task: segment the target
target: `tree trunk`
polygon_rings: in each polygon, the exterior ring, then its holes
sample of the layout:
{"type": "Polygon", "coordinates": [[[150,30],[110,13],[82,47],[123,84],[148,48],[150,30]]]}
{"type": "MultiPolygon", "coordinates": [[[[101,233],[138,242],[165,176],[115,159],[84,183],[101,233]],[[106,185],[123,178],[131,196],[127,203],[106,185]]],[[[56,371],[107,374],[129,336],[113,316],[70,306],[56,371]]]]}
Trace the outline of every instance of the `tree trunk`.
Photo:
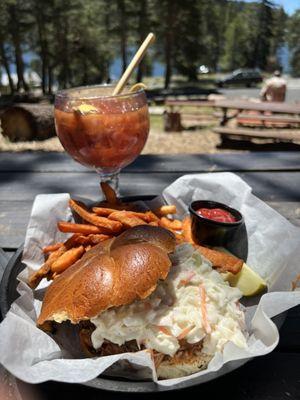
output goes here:
{"type": "Polygon", "coordinates": [[[1,124],[4,136],[8,137],[12,142],[35,140],[44,140],[49,138],[55,136],[55,130],[53,112],[53,106],[44,104],[34,104],[21,103],[8,107],[1,115],[1,124]]]}
{"type": "Polygon", "coordinates": [[[127,22],[126,9],[124,0],[118,0],[119,15],[120,27],[120,40],[121,40],[120,45],[122,64],[122,71],[123,73],[126,69],[127,65],[127,22]]]}
{"type": "Polygon", "coordinates": [[[5,48],[3,42],[1,42],[0,45],[0,51],[1,59],[2,63],[7,75],[10,89],[12,95],[14,93],[15,87],[14,89],[14,84],[11,76],[9,62],[6,55],[5,48]]]}
{"type": "Polygon", "coordinates": [[[172,64],[173,42],[173,37],[174,31],[173,33],[174,25],[174,9],[172,6],[172,1],[168,0],[168,13],[166,27],[167,28],[165,36],[165,66],[166,64],[165,71],[165,82],[164,86],[166,90],[169,86],[171,80],[172,70],[172,64]]]}
{"type": "Polygon", "coordinates": [[[108,61],[106,61],[103,66],[103,82],[109,83],[111,82],[110,73],[110,62],[108,61]]]}
{"type": "Polygon", "coordinates": [[[51,95],[52,94],[53,78],[53,71],[52,67],[48,65],[48,93],[49,94],[51,95]]]}
{"type": "MultiPolygon", "coordinates": [[[[146,36],[148,31],[149,31],[148,27],[147,10],[147,0],[140,0],[139,20],[138,25],[139,40],[140,42],[138,46],[142,43],[146,36]]],[[[146,68],[145,58],[138,66],[137,75],[137,82],[141,82],[146,69],[146,68]]]]}
{"type": "Polygon", "coordinates": [[[169,86],[171,80],[172,70],[172,35],[169,31],[166,36],[165,51],[165,81],[164,86],[166,90],[169,86]]]}
{"type": "Polygon", "coordinates": [[[37,24],[40,50],[40,54],[42,65],[42,88],[43,94],[46,94],[47,90],[47,82],[48,60],[48,55],[47,42],[45,37],[44,26],[44,20],[43,15],[38,3],[36,6],[36,12],[37,10],[35,17],[37,24]]]}
{"type": "Polygon", "coordinates": [[[14,47],[16,68],[18,80],[17,85],[17,91],[19,91],[22,86],[26,93],[29,89],[24,77],[24,64],[22,55],[21,42],[20,34],[19,29],[19,22],[15,6],[11,6],[10,9],[11,24],[10,25],[11,30],[10,30],[14,47]]]}
{"type": "Polygon", "coordinates": [[[24,77],[24,65],[23,61],[21,48],[19,40],[16,36],[14,40],[15,52],[15,59],[17,75],[18,79],[17,86],[17,91],[19,91],[22,87],[26,92],[30,90],[29,89],[24,77]]]}
{"type": "Polygon", "coordinates": [[[67,19],[65,22],[64,38],[63,43],[64,41],[64,53],[63,66],[64,84],[64,88],[68,88],[71,83],[71,76],[69,60],[69,46],[68,37],[69,25],[67,19]]]}

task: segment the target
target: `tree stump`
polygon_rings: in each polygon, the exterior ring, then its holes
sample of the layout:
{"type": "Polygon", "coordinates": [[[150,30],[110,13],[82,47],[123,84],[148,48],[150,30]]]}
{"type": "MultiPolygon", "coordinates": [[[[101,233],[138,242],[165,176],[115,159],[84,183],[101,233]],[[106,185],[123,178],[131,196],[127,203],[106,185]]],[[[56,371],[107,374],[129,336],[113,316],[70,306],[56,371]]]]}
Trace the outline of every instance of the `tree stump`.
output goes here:
{"type": "Polygon", "coordinates": [[[181,118],[181,114],[178,112],[165,112],[164,115],[164,130],[167,132],[180,132],[182,131],[181,118]]]}
{"type": "Polygon", "coordinates": [[[1,126],[3,135],[13,142],[37,140],[44,140],[49,138],[55,136],[54,113],[54,109],[52,105],[44,104],[34,104],[20,103],[7,107],[1,114],[1,126]]]}

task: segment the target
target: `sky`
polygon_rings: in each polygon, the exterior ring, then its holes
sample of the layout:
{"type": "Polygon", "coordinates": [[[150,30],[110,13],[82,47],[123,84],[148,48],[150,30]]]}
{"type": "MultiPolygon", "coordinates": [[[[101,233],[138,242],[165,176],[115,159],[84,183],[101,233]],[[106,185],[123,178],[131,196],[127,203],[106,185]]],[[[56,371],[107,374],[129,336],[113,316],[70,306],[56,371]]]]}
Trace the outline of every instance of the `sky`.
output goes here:
{"type": "MultiPolygon", "coordinates": [[[[283,6],[283,7],[288,14],[292,14],[296,9],[300,9],[300,0],[273,0],[276,5],[283,6]]],[[[243,0],[247,2],[251,2],[254,0],[243,0]]]]}

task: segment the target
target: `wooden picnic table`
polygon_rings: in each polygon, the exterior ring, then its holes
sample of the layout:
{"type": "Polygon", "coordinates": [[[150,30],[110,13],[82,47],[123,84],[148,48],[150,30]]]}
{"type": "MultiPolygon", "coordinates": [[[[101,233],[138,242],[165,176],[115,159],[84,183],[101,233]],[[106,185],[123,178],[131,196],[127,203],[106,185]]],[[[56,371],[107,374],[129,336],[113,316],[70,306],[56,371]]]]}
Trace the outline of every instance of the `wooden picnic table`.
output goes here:
{"type": "MultiPolygon", "coordinates": [[[[208,155],[177,155],[171,156],[145,155],[140,157],[122,172],[120,184],[122,195],[157,194],[176,179],[184,174],[227,171],[235,172],[253,187],[253,192],[282,214],[294,224],[300,226],[300,153],[286,152],[273,153],[218,154],[208,155]]],[[[71,160],[67,155],[58,153],[36,153],[19,154],[1,153],[0,158],[0,246],[5,252],[0,254],[0,263],[3,272],[5,261],[23,242],[33,200],[37,194],[67,192],[96,200],[99,196],[99,184],[97,175],[71,160]]],[[[264,399],[280,400],[284,398],[299,399],[300,393],[299,368],[300,362],[300,308],[290,310],[281,331],[281,337],[279,345],[274,352],[266,356],[257,358],[235,371],[214,381],[184,390],[187,396],[213,398],[218,396],[221,387],[223,395],[233,400],[264,399]]],[[[134,397],[127,394],[104,392],[82,386],[51,382],[33,386],[16,381],[10,376],[12,386],[24,396],[34,390],[34,398],[45,399],[77,397],[93,399],[126,399],[134,397]]],[[[155,399],[165,399],[166,393],[155,393],[155,399]]],[[[135,394],[141,399],[145,396],[135,394]]]]}
{"type": "Polygon", "coordinates": [[[242,100],[218,100],[220,101],[215,101],[214,106],[215,108],[222,109],[223,113],[223,117],[220,123],[223,126],[227,124],[228,120],[237,116],[240,112],[245,111],[250,111],[267,112],[285,114],[296,115],[300,115],[300,104],[283,103],[275,102],[257,102],[242,100]],[[227,113],[229,109],[238,111],[237,113],[229,117],[228,117],[227,113]]]}

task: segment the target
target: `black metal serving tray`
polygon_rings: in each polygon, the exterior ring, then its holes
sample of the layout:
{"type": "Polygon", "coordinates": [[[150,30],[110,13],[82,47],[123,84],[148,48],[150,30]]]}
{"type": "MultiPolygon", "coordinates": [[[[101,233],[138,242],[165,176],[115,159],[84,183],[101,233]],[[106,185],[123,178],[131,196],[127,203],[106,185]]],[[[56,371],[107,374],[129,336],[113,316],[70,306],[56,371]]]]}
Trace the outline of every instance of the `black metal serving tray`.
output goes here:
{"type": "MultiPolygon", "coordinates": [[[[135,381],[122,378],[113,378],[102,375],[90,381],[83,383],[83,385],[98,389],[119,392],[133,392],[137,393],[156,392],[177,390],[201,384],[210,381],[226,374],[240,367],[251,359],[243,359],[245,360],[233,361],[228,363],[223,366],[221,370],[209,374],[204,376],[192,378],[172,386],[162,386],[150,381],[135,381]]],[[[0,286],[0,308],[3,319],[9,310],[11,305],[18,298],[17,285],[18,285],[17,276],[26,266],[22,263],[23,244],[9,260],[3,274],[0,286]]],[[[152,200],[156,196],[136,196],[123,198],[122,200],[127,202],[132,201],[146,201],[152,200]]],[[[278,328],[283,324],[286,314],[284,313],[273,319],[278,328]]]]}

